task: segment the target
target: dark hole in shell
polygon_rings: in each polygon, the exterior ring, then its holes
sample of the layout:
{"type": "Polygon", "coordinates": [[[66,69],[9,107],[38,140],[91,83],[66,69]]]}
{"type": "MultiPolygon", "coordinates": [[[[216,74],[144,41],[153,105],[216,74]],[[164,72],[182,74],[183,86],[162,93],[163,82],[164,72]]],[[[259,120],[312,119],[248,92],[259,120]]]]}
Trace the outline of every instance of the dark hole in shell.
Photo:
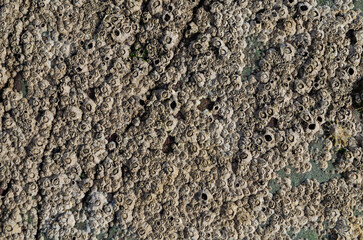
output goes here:
{"type": "Polygon", "coordinates": [[[210,112],[213,108],[215,103],[213,102],[208,98],[204,98],[204,100],[203,98],[197,108],[201,111],[205,111],[203,110],[208,109],[210,112]]]}
{"type": "Polygon", "coordinates": [[[162,151],[165,153],[171,153],[173,151],[172,146],[173,143],[175,143],[175,137],[173,136],[168,136],[163,145],[162,151]]]}

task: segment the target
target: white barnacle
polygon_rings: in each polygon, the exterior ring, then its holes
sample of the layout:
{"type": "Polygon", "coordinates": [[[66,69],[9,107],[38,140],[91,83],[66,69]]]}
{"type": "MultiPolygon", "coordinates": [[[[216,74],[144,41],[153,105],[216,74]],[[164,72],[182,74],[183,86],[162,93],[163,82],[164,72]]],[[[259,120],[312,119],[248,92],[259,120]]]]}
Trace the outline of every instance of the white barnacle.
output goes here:
{"type": "Polygon", "coordinates": [[[73,106],[70,107],[69,106],[66,112],[66,118],[69,120],[81,120],[82,118],[82,110],[77,107],[73,106]]]}

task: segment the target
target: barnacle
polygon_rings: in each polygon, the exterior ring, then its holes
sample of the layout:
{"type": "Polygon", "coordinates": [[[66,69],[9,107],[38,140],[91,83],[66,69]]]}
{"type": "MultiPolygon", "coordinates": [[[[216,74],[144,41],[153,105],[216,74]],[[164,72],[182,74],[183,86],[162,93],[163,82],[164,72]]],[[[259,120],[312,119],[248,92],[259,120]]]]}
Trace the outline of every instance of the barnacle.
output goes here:
{"type": "Polygon", "coordinates": [[[335,148],[343,148],[347,146],[348,142],[348,140],[352,137],[350,129],[346,126],[345,122],[341,122],[335,121],[333,122],[326,122],[323,126],[325,135],[327,136],[329,140],[331,140],[335,148]]]}

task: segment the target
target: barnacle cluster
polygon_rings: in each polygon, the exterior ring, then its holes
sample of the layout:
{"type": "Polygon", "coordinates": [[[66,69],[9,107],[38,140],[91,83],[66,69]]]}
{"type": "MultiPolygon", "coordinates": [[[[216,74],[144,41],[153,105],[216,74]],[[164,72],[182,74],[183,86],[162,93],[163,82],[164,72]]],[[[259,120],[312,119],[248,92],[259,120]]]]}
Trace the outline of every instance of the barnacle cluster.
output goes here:
{"type": "Polygon", "coordinates": [[[335,0],[329,5],[315,0],[53,0],[0,0],[0,239],[274,239],[293,239],[308,231],[333,239],[363,239],[363,140],[360,113],[362,91],[359,87],[362,76],[363,14],[354,8],[353,0],[335,0]],[[310,174],[315,168],[334,171],[335,177],[322,181],[312,178],[292,183],[291,173],[310,174]],[[320,137],[325,137],[321,151],[312,154],[310,146],[320,137]],[[271,181],[280,187],[272,192],[271,181]]]}

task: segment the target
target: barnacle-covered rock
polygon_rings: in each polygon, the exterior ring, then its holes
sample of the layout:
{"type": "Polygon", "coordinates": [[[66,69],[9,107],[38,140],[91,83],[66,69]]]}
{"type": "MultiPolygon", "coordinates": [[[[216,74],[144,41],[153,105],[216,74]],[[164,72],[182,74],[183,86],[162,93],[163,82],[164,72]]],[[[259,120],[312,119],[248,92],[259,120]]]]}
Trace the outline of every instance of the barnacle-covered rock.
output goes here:
{"type": "Polygon", "coordinates": [[[2,64],[0,68],[0,212],[2,237],[12,239],[94,239],[98,238],[175,239],[289,239],[310,227],[321,237],[328,231],[332,236],[358,239],[361,233],[361,187],[362,183],[361,124],[360,114],[363,100],[361,88],[362,17],[355,9],[352,1],[337,1],[321,6],[321,1],[230,1],[122,1],[94,2],[75,0],[70,2],[40,1],[33,4],[4,1],[0,9],[0,57],[2,64]]]}

